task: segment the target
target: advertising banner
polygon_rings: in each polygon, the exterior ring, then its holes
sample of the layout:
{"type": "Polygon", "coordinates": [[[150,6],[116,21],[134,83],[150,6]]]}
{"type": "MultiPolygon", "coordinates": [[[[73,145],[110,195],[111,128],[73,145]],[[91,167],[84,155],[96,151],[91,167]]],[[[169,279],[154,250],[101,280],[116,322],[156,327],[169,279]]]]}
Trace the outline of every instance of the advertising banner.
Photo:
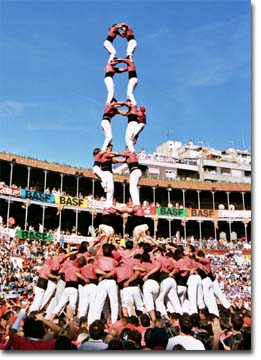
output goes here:
{"type": "Polygon", "coordinates": [[[88,206],[88,200],[83,198],[79,198],[67,196],[55,196],[55,203],[58,204],[65,206],[70,206],[83,208],[87,208],[88,206]]]}
{"type": "Polygon", "coordinates": [[[55,203],[55,196],[52,194],[48,194],[40,192],[33,191],[29,190],[21,189],[21,197],[23,198],[27,198],[31,200],[42,201],[42,202],[55,203]]]}
{"type": "Polygon", "coordinates": [[[168,216],[179,217],[183,217],[187,216],[187,209],[185,208],[179,209],[181,208],[175,208],[161,207],[157,207],[157,215],[162,216],[168,216]]]}
{"type": "Polygon", "coordinates": [[[11,187],[7,185],[4,184],[0,185],[0,194],[6,195],[19,196],[20,196],[20,188],[12,187],[11,187]]]}
{"type": "Polygon", "coordinates": [[[24,240],[28,239],[31,240],[51,241],[53,241],[53,235],[50,233],[45,233],[33,231],[21,230],[17,230],[16,233],[16,237],[17,235],[19,239],[24,240]]]}

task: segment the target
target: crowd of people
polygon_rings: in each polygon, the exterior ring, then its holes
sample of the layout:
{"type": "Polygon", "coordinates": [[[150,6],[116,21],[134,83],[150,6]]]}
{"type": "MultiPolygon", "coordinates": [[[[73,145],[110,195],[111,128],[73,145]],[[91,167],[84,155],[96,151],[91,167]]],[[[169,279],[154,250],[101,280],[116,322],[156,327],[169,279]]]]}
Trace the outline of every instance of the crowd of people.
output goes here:
{"type": "Polygon", "coordinates": [[[190,244],[186,249],[181,245],[158,243],[145,232],[122,244],[116,243],[114,234],[109,232],[105,225],[100,227],[99,233],[92,243],[83,242],[79,245],[62,248],[59,243],[44,244],[39,241],[28,242],[17,239],[1,239],[1,255],[0,259],[1,287],[0,324],[2,349],[99,350],[237,350],[249,350],[251,346],[251,261],[242,255],[228,253],[224,255],[208,254],[190,244]]]}

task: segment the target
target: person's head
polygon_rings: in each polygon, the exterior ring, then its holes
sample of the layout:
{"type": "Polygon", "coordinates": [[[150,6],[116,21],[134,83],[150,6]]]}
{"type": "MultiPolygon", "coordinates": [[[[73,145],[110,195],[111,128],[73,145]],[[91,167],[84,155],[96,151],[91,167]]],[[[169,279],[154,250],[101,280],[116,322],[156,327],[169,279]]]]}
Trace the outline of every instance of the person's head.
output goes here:
{"type": "Polygon", "coordinates": [[[183,250],[179,248],[177,248],[174,253],[173,257],[176,261],[182,258],[184,254],[183,250]]]}
{"type": "Polygon", "coordinates": [[[185,313],[180,317],[179,321],[181,332],[185,334],[186,335],[190,335],[193,326],[192,324],[190,315],[186,313],[185,313]]]}
{"type": "Polygon", "coordinates": [[[199,327],[199,324],[200,318],[198,313],[195,313],[191,314],[191,319],[193,327],[199,327]]]}
{"type": "Polygon", "coordinates": [[[113,144],[111,143],[110,142],[107,146],[106,151],[111,152],[113,148],[113,144]]]}
{"type": "Polygon", "coordinates": [[[83,241],[82,241],[79,247],[78,252],[79,253],[85,253],[87,251],[88,243],[89,242],[83,241]]]}
{"type": "Polygon", "coordinates": [[[111,257],[112,255],[112,249],[110,245],[111,244],[106,243],[105,244],[104,243],[102,247],[103,253],[103,255],[107,257],[111,257]]]}
{"type": "Polygon", "coordinates": [[[90,247],[88,250],[90,256],[94,257],[96,254],[97,253],[95,248],[94,247],[90,247]]]}
{"type": "Polygon", "coordinates": [[[143,327],[147,327],[150,326],[150,317],[145,313],[143,313],[140,317],[140,322],[143,327]]]}
{"type": "Polygon", "coordinates": [[[244,322],[242,317],[237,313],[233,313],[231,317],[231,321],[232,327],[235,331],[240,331],[243,326],[244,322]]]}
{"type": "Polygon", "coordinates": [[[150,257],[150,255],[146,252],[142,254],[142,262],[151,262],[150,257]]]}
{"type": "Polygon", "coordinates": [[[79,327],[87,327],[87,316],[81,316],[79,320],[79,327]]]}
{"type": "Polygon", "coordinates": [[[56,339],[54,347],[54,350],[77,350],[77,347],[73,346],[73,345],[68,337],[63,335],[61,335],[56,338],[56,339]]]}
{"type": "Polygon", "coordinates": [[[89,329],[90,336],[92,339],[97,340],[101,339],[104,334],[104,323],[100,320],[95,320],[94,322],[90,324],[89,329]]]}
{"type": "Polygon", "coordinates": [[[186,350],[184,346],[180,344],[177,344],[173,346],[172,350],[186,350]]]}
{"type": "Polygon", "coordinates": [[[140,111],[144,113],[146,112],[146,110],[145,106],[140,106],[140,111]]]}
{"type": "Polygon", "coordinates": [[[115,328],[113,327],[109,329],[107,334],[111,336],[111,337],[115,339],[119,339],[120,335],[118,330],[115,328]]]}
{"type": "Polygon", "coordinates": [[[160,327],[153,327],[150,334],[150,340],[152,348],[153,350],[154,346],[156,348],[160,347],[163,349],[165,349],[168,343],[168,337],[167,333],[166,328],[160,327]]]}
{"type": "Polygon", "coordinates": [[[160,258],[164,255],[164,250],[163,250],[159,248],[157,248],[157,249],[153,251],[153,256],[155,261],[156,260],[160,258]]]}
{"type": "Polygon", "coordinates": [[[86,258],[83,256],[79,257],[77,260],[79,268],[80,267],[82,267],[86,265],[86,258]]]}
{"type": "Polygon", "coordinates": [[[73,261],[76,259],[76,254],[71,254],[69,258],[72,262],[73,261]]]}
{"type": "Polygon", "coordinates": [[[204,258],[205,256],[205,255],[204,251],[200,250],[197,252],[197,256],[200,257],[204,258]]]}
{"type": "Polygon", "coordinates": [[[146,252],[147,253],[151,252],[153,248],[152,249],[152,245],[148,243],[144,243],[143,245],[143,249],[144,253],[146,252]]]}
{"type": "Polygon", "coordinates": [[[133,249],[133,241],[126,241],[125,247],[127,247],[125,248],[130,250],[133,249]]]}
{"type": "Polygon", "coordinates": [[[181,314],[174,312],[170,313],[169,312],[169,317],[172,324],[177,325],[179,325],[179,320],[181,316],[181,314]]]}
{"type": "Polygon", "coordinates": [[[109,343],[108,344],[107,350],[124,350],[123,344],[121,340],[119,339],[111,339],[109,343]]]}
{"type": "Polygon", "coordinates": [[[130,332],[131,331],[130,328],[126,327],[125,327],[121,330],[120,335],[120,339],[123,340],[127,340],[130,332]]]}
{"type": "Polygon", "coordinates": [[[101,150],[100,148],[95,148],[93,151],[93,156],[97,155],[101,150]]]}
{"type": "Polygon", "coordinates": [[[137,330],[131,330],[128,335],[128,341],[130,341],[134,343],[136,347],[140,347],[141,345],[141,337],[142,339],[141,333],[137,330]]]}
{"type": "Polygon", "coordinates": [[[133,316],[129,316],[128,321],[128,323],[132,324],[137,327],[138,325],[139,327],[139,320],[137,316],[131,315],[133,316]]]}
{"type": "Polygon", "coordinates": [[[190,244],[188,248],[189,248],[189,252],[192,254],[196,253],[195,252],[195,246],[190,244]]]}
{"type": "Polygon", "coordinates": [[[24,336],[26,337],[30,337],[39,339],[43,339],[43,338],[45,334],[45,329],[44,324],[43,322],[39,320],[35,320],[34,317],[28,317],[25,321],[23,327],[24,336]]]}

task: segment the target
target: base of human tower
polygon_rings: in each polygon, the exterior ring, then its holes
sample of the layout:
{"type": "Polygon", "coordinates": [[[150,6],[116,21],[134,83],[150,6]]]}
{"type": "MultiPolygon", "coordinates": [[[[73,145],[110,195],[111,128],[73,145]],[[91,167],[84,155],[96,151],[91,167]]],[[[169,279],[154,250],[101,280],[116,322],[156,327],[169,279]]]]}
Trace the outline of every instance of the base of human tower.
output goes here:
{"type": "Polygon", "coordinates": [[[107,237],[111,237],[115,235],[115,227],[120,223],[126,220],[125,227],[125,232],[131,236],[135,239],[145,236],[149,231],[149,225],[147,224],[147,220],[145,216],[131,215],[127,215],[126,217],[118,212],[112,208],[104,213],[102,215],[100,224],[98,228],[98,234],[100,238],[103,235],[107,237]]]}

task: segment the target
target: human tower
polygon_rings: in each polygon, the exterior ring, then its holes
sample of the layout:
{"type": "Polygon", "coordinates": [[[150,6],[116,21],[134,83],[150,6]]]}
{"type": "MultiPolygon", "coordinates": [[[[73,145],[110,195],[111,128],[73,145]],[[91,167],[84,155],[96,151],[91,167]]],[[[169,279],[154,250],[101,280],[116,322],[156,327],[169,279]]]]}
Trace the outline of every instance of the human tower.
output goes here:
{"type": "Polygon", "coordinates": [[[104,140],[102,146],[93,150],[94,161],[93,172],[99,179],[106,195],[105,205],[102,216],[102,222],[100,229],[106,230],[110,233],[114,232],[113,226],[117,212],[121,212],[133,216],[135,227],[135,231],[141,227],[143,231],[148,229],[145,219],[143,209],[141,205],[138,184],[142,174],[135,148],[139,135],[144,128],[146,123],[146,110],[145,106],[138,106],[134,95],[134,91],[138,83],[138,78],[133,55],[137,45],[133,30],[127,23],[120,23],[118,24],[113,24],[109,29],[104,45],[109,54],[109,58],[105,66],[105,74],[104,81],[107,91],[106,104],[103,113],[101,124],[104,134],[104,140]],[[127,208],[121,209],[115,207],[114,200],[114,183],[112,169],[113,163],[127,163],[129,171],[129,183],[130,201],[127,208]],[[113,117],[118,114],[127,117],[127,123],[125,135],[126,148],[124,152],[114,152],[112,144],[112,128],[111,124],[113,117]],[[115,86],[114,79],[115,74],[128,73],[127,96],[126,101],[117,101],[115,97],[115,86]],[[118,57],[113,42],[117,36],[127,39],[126,57],[122,58],[118,57]],[[125,64],[121,68],[119,64],[125,64]]]}

